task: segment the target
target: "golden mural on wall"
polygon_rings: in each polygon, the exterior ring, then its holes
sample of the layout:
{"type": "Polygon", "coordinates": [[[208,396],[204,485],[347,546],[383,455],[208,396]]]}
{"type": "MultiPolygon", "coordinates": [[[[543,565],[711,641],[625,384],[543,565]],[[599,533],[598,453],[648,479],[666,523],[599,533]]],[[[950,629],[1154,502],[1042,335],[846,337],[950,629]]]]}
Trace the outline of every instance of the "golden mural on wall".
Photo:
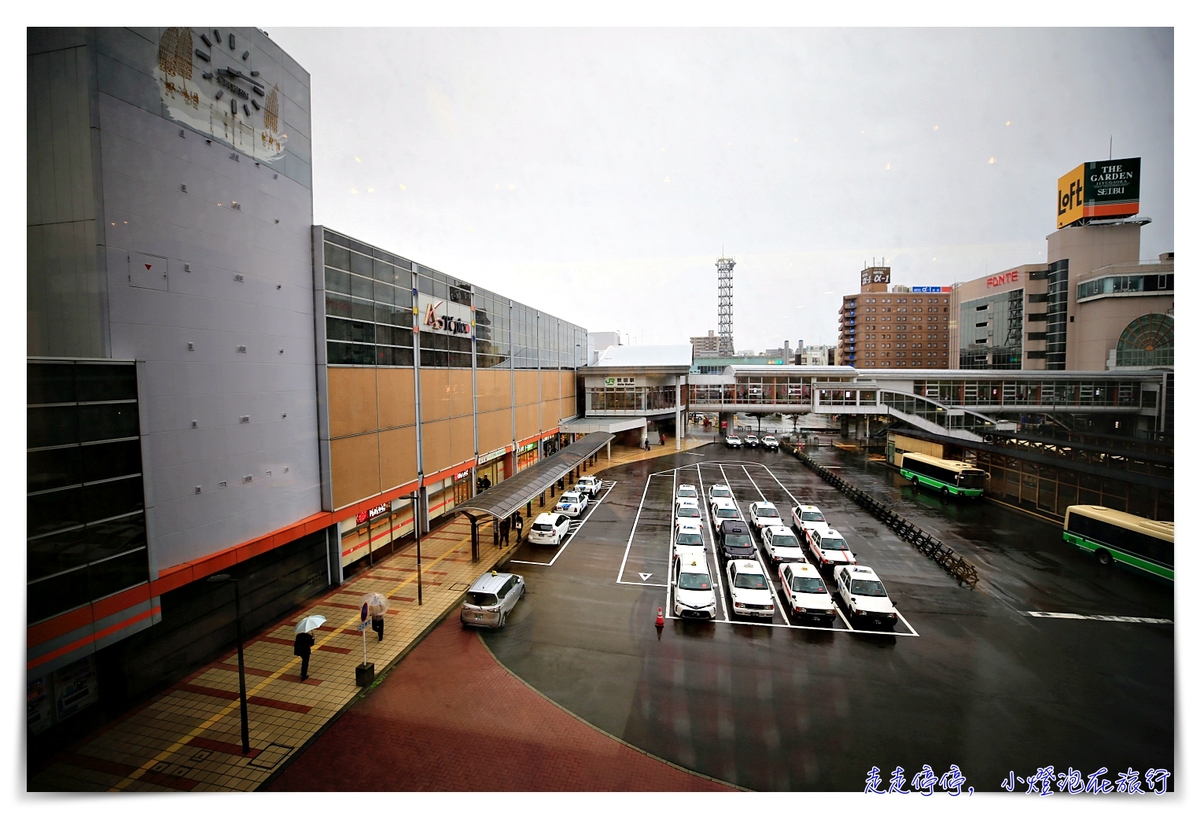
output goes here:
{"type": "Polygon", "coordinates": [[[178,76],[186,80],[192,79],[193,73],[192,53],[193,49],[191,28],[182,28],[172,27],[164,30],[159,44],[158,55],[158,65],[161,70],[168,75],[178,76]]]}

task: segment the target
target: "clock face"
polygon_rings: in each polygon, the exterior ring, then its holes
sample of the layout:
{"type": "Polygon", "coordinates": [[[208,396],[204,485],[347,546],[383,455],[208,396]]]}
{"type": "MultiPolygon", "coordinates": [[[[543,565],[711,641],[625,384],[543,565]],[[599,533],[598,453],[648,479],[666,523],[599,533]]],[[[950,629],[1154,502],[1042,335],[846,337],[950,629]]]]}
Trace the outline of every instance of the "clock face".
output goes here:
{"type": "Polygon", "coordinates": [[[260,160],[270,161],[283,156],[287,135],[280,133],[282,95],[279,84],[263,77],[256,63],[256,52],[247,39],[230,30],[175,27],[164,29],[160,36],[155,74],[162,98],[172,118],[260,160]]]}

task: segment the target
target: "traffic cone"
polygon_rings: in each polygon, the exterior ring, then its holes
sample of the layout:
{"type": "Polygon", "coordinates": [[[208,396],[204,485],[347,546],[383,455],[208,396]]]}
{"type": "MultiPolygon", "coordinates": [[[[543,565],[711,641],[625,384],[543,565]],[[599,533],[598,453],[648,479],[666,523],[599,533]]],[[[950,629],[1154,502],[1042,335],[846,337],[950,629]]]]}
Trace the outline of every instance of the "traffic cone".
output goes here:
{"type": "Polygon", "coordinates": [[[656,628],[660,628],[664,627],[664,618],[662,606],[657,609],[657,614],[655,624],[656,628]]]}

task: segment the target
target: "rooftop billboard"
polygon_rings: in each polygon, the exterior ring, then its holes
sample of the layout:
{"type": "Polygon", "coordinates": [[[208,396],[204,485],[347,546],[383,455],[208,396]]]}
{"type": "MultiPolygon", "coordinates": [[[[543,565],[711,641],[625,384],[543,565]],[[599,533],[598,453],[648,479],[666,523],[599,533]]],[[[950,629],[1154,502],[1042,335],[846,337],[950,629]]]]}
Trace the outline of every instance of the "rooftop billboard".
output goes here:
{"type": "Polygon", "coordinates": [[[1112,218],[1137,214],[1139,210],[1140,180],[1140,157],[1084,163],[1058,179],[1057,202],[1057,227],[1062,228],[1085,219],[1100,218],[1112,218]]]}

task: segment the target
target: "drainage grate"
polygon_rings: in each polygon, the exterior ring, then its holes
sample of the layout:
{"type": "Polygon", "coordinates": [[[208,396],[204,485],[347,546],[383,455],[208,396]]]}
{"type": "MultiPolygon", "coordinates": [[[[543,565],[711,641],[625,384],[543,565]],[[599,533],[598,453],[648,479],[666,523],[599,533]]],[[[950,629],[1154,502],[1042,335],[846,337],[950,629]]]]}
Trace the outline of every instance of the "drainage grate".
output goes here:
{"type": "Polygon", "coordinates": [[[470,585],[467,583],[457,582],[459,583],[454,583],[450,586],[450,590],[455,591],[464,591],[469,589],[470,585]]]}
{"type": "Polygon", "coordinates": [[[253,766],[265,769],[271,769],[287,756],[290,752],[294,750],[294,747],[272,743],[262,750],[254,759],[249,762],[249,766],[253,766]]]}

